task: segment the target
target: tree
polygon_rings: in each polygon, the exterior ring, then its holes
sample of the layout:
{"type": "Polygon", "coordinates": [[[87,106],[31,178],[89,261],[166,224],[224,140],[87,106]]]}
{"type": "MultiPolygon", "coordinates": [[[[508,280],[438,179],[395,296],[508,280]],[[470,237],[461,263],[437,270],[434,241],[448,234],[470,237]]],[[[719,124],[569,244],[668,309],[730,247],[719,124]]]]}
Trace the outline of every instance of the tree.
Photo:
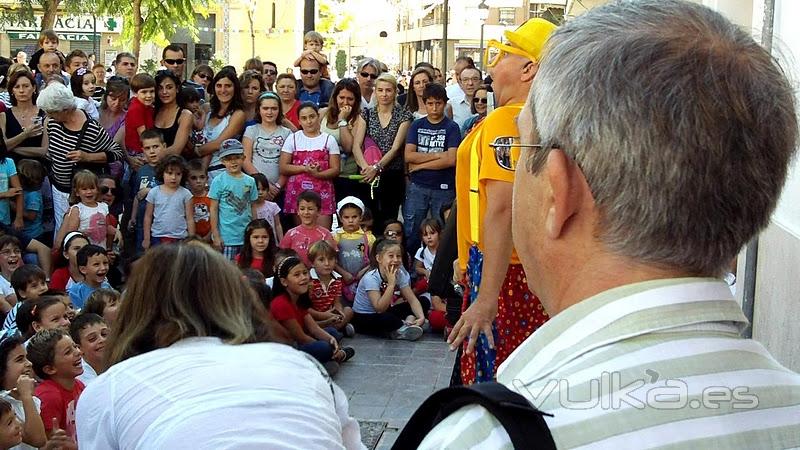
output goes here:
{"type": "Polygon", "coordinates": [[[118,0],[99,0],[99,11],[109,14],[122,16],[127,24],[132,24],[123,29],[122,39],[132,44],[133,53],[138,61],[141,43],[153,41],[163,43],[167,42],[167,37],[175,33],[178,28],[186,28],[193,38],[197,38],[197,29],[195,25],[195,11],[207,17],[208,0],[134,0],[130,2],[118,0]]]}
{"type": "Polygon", "coordinates": [[[338,78],[343,78],[347,69],[347,56],[344,50],[341,49],[337,51],[335,62],[335,66],[338,78]]]}
{"type": "Polygon", "coordinates": [[[93,11],[94,1],[68,0],[18,0],[10,6],[3,6],[0,15],[0,22],[7,23],[14,21],[20,21],[33,22],[35,19],[35,10],[42,10],[42,20],[40,26],[40,30],[53,29],[58,11],[60,6],[67,14],[75,14],[89,11],[93,11]]]}

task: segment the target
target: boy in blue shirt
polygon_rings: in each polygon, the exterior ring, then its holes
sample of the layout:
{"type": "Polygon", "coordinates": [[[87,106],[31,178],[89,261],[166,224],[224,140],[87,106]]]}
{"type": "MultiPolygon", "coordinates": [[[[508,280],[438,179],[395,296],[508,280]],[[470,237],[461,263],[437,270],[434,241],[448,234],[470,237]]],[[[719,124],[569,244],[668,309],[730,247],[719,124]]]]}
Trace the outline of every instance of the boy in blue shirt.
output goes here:
{"type": "Polygon", "coordinates": [[[76,256],[78,269],[84,277],[84,280],[71,286],[68,291],[71,300],[75,308],[82,309],[89,296],[96,290],[100,288],[112,289],[106,278],[109,268],[109,262],[106,249],[96,245],[90,244],[82,248],[78,251],[76,256]]]}
{"type": "Polygon", "coordinates": [[[144,238],[144,219],[146,208],[146,198],[151,188],[157,186],[156,169],[161,158],[165,154],[166,146],[163,136],[158,130],[151,129],[145,131],[141,134],[142,148],[146,163],[136,171],[135,175],[131,176],[131,182],[132,192],[136,193],[134,197],[132,209],[133,213],[130,220],[129,226],[129,230],[135,229],[136,233],[136,249],[138,253],[143,251],[142,243],[144,238]]]}
{"type": "Polygon", "coordinates": [[[219,156],[227,171],[215,177],[211,184],[209,195],[211,202],[210,215],[212,239],[214,247],[222,251],[227,259],[232,260],[241,250],[244,243],[244,232],[247,225],[256,215],[256,209],[254,203],[258,197],[258,190],[254,179],[242,171],[244,160],[244,150],[241,142],[235,139],[228,139],[221,144],[219,156]]]}

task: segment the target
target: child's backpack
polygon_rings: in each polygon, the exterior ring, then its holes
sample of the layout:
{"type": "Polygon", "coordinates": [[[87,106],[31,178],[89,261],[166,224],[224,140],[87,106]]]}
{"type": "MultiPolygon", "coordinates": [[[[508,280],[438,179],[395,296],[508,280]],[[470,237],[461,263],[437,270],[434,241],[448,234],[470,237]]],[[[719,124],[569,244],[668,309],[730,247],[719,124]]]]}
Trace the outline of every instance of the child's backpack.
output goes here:
{"type": "Polygon", "coordinates": [[[393,445],[392,450],[416,449],[430,431],[446,417],[462,407],[473,404],[482,406],[503,425],[515,449],[548,450],[557,449],[543,415],[552,416],[536,409],[521,395],[510,390],[502,384],[494,382],[486,382],[465,386],[451,387],[435,392],[416,410],[393,445]]]}

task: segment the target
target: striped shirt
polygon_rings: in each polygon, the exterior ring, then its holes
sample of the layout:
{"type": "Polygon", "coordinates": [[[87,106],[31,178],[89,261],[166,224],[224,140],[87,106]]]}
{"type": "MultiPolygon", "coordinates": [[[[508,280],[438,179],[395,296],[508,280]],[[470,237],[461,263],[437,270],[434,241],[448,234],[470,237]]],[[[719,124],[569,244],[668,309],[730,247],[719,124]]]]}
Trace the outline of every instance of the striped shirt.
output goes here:
{"type": "MultiPolygon", "coordinates": [[[[726,284],[717,280],[696,278],[651,281],[614,288],[583,301],[554,316],[521,345],[498,369],[498,381],[526,397],[536,408],[554,415],[546,418],[558,449],[681,448],[716,448],[735,449],[800,447],[800,376],[779,364],[760,343],[739,336],[748,323],[726,284]]],[[[420,449],[512,449],[511,443],[501,424],[479,406],[467,406],[442,420],[423,441],[420,449]]]]}
{"type": "Polygon", "coordinates": [[[69,192],[75,163],[67,159],[67,153],[74,150],[81,150],[87,153],[93,153],[104,152],[107,156],[107,162],[112,162],[123,158],[122,148],[116,143],[111,138],[98,122],[87,117],[86,131],[78,149],[77,147],[80,131],[67,130],[63,125],[52,120],[48,120],[47,126],[48,140],[48,156],[52,164],[49,176],[51,181],[61,192],[69,192]]]}

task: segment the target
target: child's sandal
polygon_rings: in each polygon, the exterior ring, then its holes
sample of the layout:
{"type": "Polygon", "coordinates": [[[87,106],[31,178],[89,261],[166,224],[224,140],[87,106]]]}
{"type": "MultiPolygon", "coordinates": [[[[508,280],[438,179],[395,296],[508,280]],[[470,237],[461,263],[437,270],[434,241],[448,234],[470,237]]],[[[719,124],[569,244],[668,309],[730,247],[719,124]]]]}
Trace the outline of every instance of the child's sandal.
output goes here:
{"type": "Polygon", "coordinates": [[[345,362],[352,358],[355,354],[355,350],[351,347],[341,347],[336,353],[333,358],[336,362],[345,362]]]}

